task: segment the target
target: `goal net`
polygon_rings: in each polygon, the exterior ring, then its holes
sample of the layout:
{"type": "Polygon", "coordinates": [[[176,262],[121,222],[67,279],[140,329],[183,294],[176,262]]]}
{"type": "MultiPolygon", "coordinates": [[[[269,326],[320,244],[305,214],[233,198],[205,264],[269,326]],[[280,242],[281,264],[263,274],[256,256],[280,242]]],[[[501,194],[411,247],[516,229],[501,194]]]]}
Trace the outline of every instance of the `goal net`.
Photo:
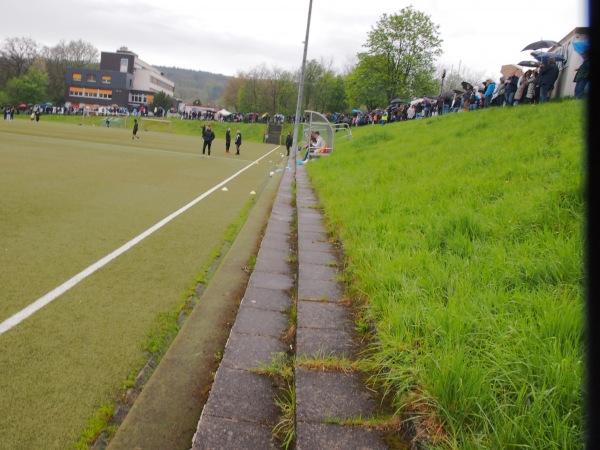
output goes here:
{"type": "Polygon", "coordinates": [[[95,126],[114,128],[127,128],[127,115],[100,116],[92,115],[85,115],[85,113],[82,117],[82,125],[95,126]]]}
{"type": "Polygon", "coordinates": [[[141,118],[141,129],[144,131],[149,131],[166,132],[171,133],[172,129],[172,120],[155,119],[147,118],[141,118]]]}

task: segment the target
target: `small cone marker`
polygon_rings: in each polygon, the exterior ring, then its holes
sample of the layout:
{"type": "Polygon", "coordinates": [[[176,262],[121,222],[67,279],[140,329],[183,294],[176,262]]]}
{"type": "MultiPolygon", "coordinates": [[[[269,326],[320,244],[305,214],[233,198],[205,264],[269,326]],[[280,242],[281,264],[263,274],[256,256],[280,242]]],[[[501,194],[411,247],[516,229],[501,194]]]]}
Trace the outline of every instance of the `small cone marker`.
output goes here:
{"type": "Polygon", "coordinates": [[[251,195],[256,195],[256,192],[255,191],[251,191],[250,194],[251,195]]]}
{"type": "Polygon", "coordinates": [[[223,191],[227,192],[228,190],[228,188],[227,187],[223,187],[222,190],[223,191]]]}

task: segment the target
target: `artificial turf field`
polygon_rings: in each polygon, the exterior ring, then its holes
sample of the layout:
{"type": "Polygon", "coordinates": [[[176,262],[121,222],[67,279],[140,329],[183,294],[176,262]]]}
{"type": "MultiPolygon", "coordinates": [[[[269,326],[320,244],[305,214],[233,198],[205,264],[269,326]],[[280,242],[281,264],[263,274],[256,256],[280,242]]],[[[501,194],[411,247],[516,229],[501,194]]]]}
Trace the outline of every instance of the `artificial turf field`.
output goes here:
{"type": "Polygon", "coordinates": [[[201,140],[197,137],[147,132],[140,133],[141,139],[132,141],[130,130],[23,121],[0,122],[0,268],[0,323],[210,190],[219,187],[165,225],[0,336],[0,445],[1,449],[66,448],[75,441],[100,405],[111,401],[143,357],[142,345],[160,315],[175,310],[182,302],[185,294],[207,267],[222,242],[227,228],[236,221],[261,189],[270,179],[269,173],[281,162],[281,151],[274,145],[244,142],[240,156],[225,154],[223,141],[214,141],[211,158],[201,158],[201,140]],[[224,192],[218,184],[239,172],[237,176],[226,183],[224,192]]]}

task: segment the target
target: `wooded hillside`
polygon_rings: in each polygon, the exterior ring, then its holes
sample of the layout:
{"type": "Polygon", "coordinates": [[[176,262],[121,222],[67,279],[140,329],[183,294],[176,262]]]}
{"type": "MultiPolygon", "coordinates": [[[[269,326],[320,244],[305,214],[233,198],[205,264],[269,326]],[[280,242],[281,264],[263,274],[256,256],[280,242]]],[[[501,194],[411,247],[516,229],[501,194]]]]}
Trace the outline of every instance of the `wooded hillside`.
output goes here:
{"type": "Polygon", "coordinates": [[[230,77],[220,74],[173,67],[154,66],[163,72],[166,77],[175,83],[175,97],[180,99],[187,103],[191,103],[197,99],[199,99],[202,105],[212,105],[221,103],[221,99],[228,81],[230,77]]]}

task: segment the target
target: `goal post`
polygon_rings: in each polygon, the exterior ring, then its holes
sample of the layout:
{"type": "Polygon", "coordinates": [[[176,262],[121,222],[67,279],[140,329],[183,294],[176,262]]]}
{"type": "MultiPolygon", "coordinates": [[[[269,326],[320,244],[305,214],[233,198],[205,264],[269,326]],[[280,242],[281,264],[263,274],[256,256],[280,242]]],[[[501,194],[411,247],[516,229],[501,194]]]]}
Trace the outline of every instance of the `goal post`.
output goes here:
{"type": "Polygon", "coordinates": [[[102,116],[104,115],[83,114],[81,125],[115,128],[127,128],[128,119],[127,115],[116,115],[102,116]]]}
{"type": "Polygon", "coordinates": [[[159,119],[147,118],[141,118],[141,129],[145,131],[152,131],[165,132],[172,133],[172,121],[170,120],[159,119]]]}

